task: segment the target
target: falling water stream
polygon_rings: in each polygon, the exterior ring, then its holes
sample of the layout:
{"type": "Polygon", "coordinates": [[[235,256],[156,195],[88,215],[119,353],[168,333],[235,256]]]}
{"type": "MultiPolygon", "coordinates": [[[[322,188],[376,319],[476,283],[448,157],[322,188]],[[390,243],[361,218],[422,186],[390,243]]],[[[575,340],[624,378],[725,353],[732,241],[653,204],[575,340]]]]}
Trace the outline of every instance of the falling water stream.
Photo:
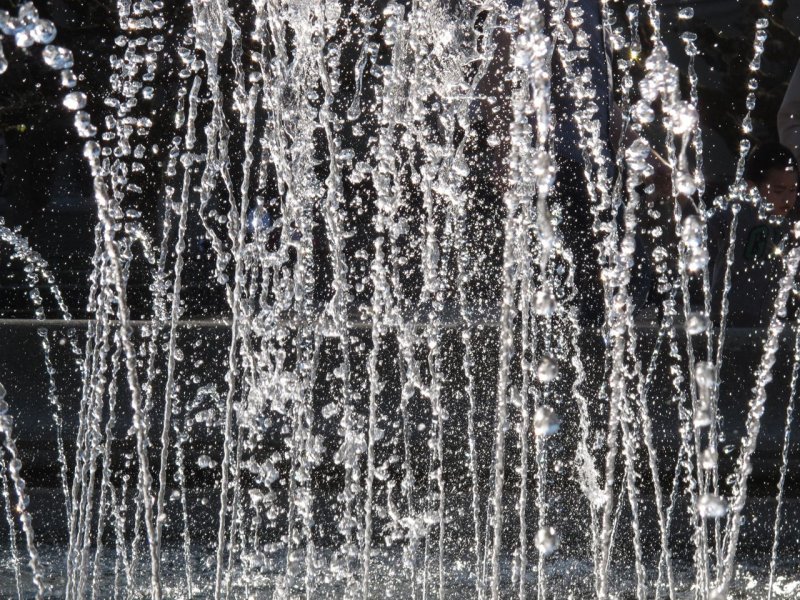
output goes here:
{"type": "MultiPolygon", "coordinates": [[[[26,407],[0,386],[3,487],[11,583],[3,596],[84,598],[441,598],[657,597],[721,600],[740,590],[738,548],[768,387],[785,333],[794,330],[787,313],[800,253],[789,244],[748,407],[742,439],[725,439],[719,407],[728,303],[723,299],[720,326],[712,325],[707,243],[709,218],[728,209],[733,215],[760,200],[741,181],[768,20],[754,22],[751,67],[736,180],[726,194],[706,206],[691,12],[679,12],[689,64],[689,93],[663,40],[658,2],[598,3],[598,16],[616,83],[612,108],[591,60],[597,35],[580,1],[559,0],[508,2],[189,0],[174,24],[161,1],[116,1],[119,35],[108,42],[106,90],[82,90],[80,63],[30,1],[0,15],[0,76],[13,60],[42,60],[63,88],[63,110],[72,113],[92,179],[96,218],[87,323],[74,321],[48,264],[20,233],[0,222],[0,245],[23,269],[41,346],[57,445],[53,458],[66,542],[54,549],[36,544],[40,523],[23,477],[26,457],[17,450],[15,419],[26,407]],[[671,232],[640,251],[647,187],[654,177],[652,128],[658,125],[670,182],[667,202],[671,232]],[[653,328],[642,328],[636,315],[637,271],[650,264],[662,300],[653,328]],[[571,120],[576,161],[563,163],[558,118],[571,120]],[[192,319],[190,308],[211,298],[223,298],[225,307],[215,319],[192,319]],[[570,174],[586,197],[578,207],[558,189],[570,174]],[[738,445],[738,461],[724,473],[717,456],[724,443],[738,445]],[[589,245],[575,245],[575,210],[584,216],[589,245]],[[130,291],[146,272],[145,311],[130,291]],[[63,339],[48,329],[55,319],[74,325],[63,339]],[[592,299],[583,273],[589,268],[598,286],[592,299]],[[554,84],[556,71],[569,85],[568,95],[554,84]],[[154,104],[174,106],[166,122],[154,104]],[[66,370],[79,379],[79,387],[63,381],[66,370]]],[[[775,588],[800,346],[795,346],[768,570],[769,594],[775,588]]],[[[732,270],[732,250],[720,259],[732,270]]]]}

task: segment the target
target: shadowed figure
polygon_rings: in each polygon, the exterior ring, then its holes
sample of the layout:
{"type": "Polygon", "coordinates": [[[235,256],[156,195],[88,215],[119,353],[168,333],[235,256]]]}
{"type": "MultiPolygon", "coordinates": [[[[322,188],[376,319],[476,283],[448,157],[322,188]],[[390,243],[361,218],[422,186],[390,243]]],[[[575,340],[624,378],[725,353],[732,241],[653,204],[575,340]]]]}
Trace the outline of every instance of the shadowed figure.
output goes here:
{"type": "MultiPolygon", "coordinates": [[[[594,234],[592,209],[587,188],[585,152],[575,117],[580,107],[574,96],[574,88],[562,64],[561,50],[555,42],[550,56],[552,128],[549,149],[557,168],[553,187],[548,200],[551,207],[559,206],[560,221],[558,228],[575,260],[576,302],[582,322],[598,324],[603,320],[603,295],[594,234]]],[[[475,128],[483,140],[497,138],[501,143],[486,144],[483,154],[487,178],[492,181],[491,192],[500,203],[508,185],[508,171],[509,127],[513,116],[510,104],[511,84],[507,76],[511,68],[512,35],[506,27],[498,27],[492,35],[495,51],[490,69],[478,86],[478,94],[481,99],[477,106],[475,128]]],[[[612,108],[608,50],[598,2],[580,1],[575,3],[582,11],[582,31],[587,34],[586,51],[572,60],[573,72],[589,74],[590,88],[595,91],[594,101],[597,106],[596,121],[599,125],[607,165],[612,164],[611,114],[612,108]]],[[[511,7],[520,8],[522,1],[508,0],[511,7]]],[[[551,22],[546,7],[545,23],[551,22]]],[[[549,31],[549,35],[555,38],[555,32],[549,31]]]]}
{"type": "MultiPolygon", "coordinates": [[[[783,255],[790,240],[789,232],[791,224],[796,220],[796,201],[798,185],[798,168],[796,159],[786,147],[776,143],[767,143],[754,150],[748,160],[744,175],[748,186],[760,195],[761,203],[756,206],[748,204],[742,205],[737,219],[735,242],[730,270],[730,288],[728,294],[727,324],[736,327],[766,327],[771,319],[777,287],[783,270],[783,255]]],[[[709,224],[709,240],[711,257],[714,262],[712,277],[712,311],[715,322],[719,324],[726,269],[726,256],[728,252],[733,213],[729,210],[712,218],[709,224]]]]}

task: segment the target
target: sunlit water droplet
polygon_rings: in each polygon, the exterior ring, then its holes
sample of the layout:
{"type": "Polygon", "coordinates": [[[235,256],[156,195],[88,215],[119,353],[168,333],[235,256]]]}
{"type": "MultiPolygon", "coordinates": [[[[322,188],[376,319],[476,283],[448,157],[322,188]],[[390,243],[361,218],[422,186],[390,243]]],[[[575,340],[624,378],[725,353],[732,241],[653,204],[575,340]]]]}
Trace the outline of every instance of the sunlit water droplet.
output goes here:
{"type": "Polygon", "coordinates": [[[555,529],[549,526],[545,526],[537,531],[535,543],[539,552],[546,556],[553,554],[557,549],[559,545],[559,537],[555,529]]]}
{"type": "Polygon", "coordinates": [[[537,377],[541,382],[546,383],[553,381],[558,376],[558,364],[555,358],[551,356],[544,356],[537,368],[537,377]]]}
{"type": "Polygon", "coordinates": [[[728,511],[728,503],[722,498],[713,494],[708,493],[699,497],[697,510],[702,518],[718,519],[724,517],[728,511]]]}
{"type": "Polygon", "coordinates": [[[51,45],[47,45],[41,54],[46,65],[53,69],[59,70],[72,68],[73,64],[73,56],[71,51],[62,47],[51,45]]]}
{"type": "Polygon", "coordinates": [[[691,335],[697,335],[706,331],[710,325],[710,320],[705,313],[695,312],[690,314],[687,320],[686,325],[687,332],[691,335]]]}
{"type": "Polygon", "coordinates": [[[55,39],[57,31],[53,22],[45,19],[39,19],[31,34],[35,42],[42,45],[49,44],[55,39]]]}
{"type": "Polygon", "coordinates": [[[75,127],[79,136],[82,137],[93,137],[97,132],[96,126],[92,125],[90,114],[82,110],[75,113],[75,127]]]}
{"type": "Polygon", "coordinates": [[[536,294],[534,302],[535,302],[534,307],[536,314],[540,316],[547,317],[552,316],[556,307],[556,301],[552,293],[545,290],[539,290],[536,294]]]}
{"type": "Polygon", "coordinates": [[[207,455],[203,454],[197,458],[197,466],[202,469],[208,469],[213,468],[217,465],[216,461],[207,455]]]}
{"type": "Polygon", "coordinates": [[[86,106],[87,100],[87,96],[82,92],[71,92],[64,97],[63,101],[63,105],[70,110],[75,111],[82,109],[86,106]]]}
{"type": "Polygon", "coordinates": [[[546,437],[557,433],[561,424],[560,418],[553,409],[547,406],[541,406],[536,411],[534,415],[533,422],[534,432],[536,436],[546,437]]]}
{"type": "Polygon", "coordinates": [[[703,450],[701,463],[703,468],[709,470],[715,468],[717,464],[718,455],[717,452],[709,448],[703,450]]]}

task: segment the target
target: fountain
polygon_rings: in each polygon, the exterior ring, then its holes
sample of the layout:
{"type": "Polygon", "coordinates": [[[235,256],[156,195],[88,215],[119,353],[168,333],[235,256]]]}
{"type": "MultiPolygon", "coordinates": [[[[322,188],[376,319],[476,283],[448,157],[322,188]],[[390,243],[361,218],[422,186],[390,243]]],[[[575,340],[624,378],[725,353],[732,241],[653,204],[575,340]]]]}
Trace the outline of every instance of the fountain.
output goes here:
{"type": "Polygon", "coordinates": [[[800,344],[786,310],[800,258],[800,248],[788,248],[769,327],[757,341],[752,390],[739,393],[745,424],[734,439],[720,407],[730,340],[724,300],[719,326],[712,323],[707,226],[714,214],[761,202],[742,181],[768,19],[756,20],[747,52],[751,68],[735,182],[717,200],[706,199],[691,7],[678,11],[688,63],[688,91],[662,37],[662,10],[655,0],[622,6],[562,0],[464,2],[192,0],[177,8],[158,0],[117,0],[118,36],[108,40],[107,88],[86,89],[80,63],[30,1],[0,15],[0,76],[15,60],[42,60],[58,80],[91,174],[96,213],[87,320],[73,319],[52,268],[18,231],[0,222],[1,247],[23,268],[46,379],[54,442],[49,501],[27,489],[17,424],[27,411],[12,380],[0,387],[3,493],[8,535],[3,596],[82,598],[445,598],[734,598],[760,584],[771,594],[793,593],[792,563],[781,563],[794,397],[800,368],[800,344]],[[778,486],[770,518],[761,575],[750,575],[739,545],[752,520],[748,492],[766,404],[778,393],[785,411],[778,486]],[[652,212],[655,149],[666,167],[665,236],[647,234],[644,215],[652,212]],[[663,298],[649,326],[636,314],[645,274],[663,298]],[[602,37],[611,55],[614,104],[597,68],[602,37]],[[792,359],[786,394],[769,383],[788,355],[792,359]]]}

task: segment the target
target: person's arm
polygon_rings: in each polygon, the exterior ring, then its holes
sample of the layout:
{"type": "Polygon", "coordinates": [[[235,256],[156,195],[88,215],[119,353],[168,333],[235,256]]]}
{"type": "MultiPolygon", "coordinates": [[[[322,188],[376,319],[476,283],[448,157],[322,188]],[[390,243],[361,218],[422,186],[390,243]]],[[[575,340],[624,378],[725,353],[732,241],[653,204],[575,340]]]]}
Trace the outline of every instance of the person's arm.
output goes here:
{"type": "Polygon", "coordinates": [[[800,62],[798,62],[793,74],[779,110],[777,118],[777,125],[779,134],[780,142],[791,150],[796,159],[800,162],[800,62]]]}

